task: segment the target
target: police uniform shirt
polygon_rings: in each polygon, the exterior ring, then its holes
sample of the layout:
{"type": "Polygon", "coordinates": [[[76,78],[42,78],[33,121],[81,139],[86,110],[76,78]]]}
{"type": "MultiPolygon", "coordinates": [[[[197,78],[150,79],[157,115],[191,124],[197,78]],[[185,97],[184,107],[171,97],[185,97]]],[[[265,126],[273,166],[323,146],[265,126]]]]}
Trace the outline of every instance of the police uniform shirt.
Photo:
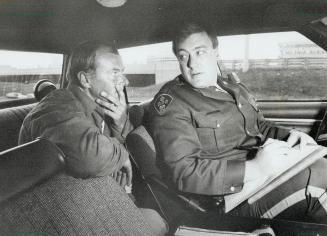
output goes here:
{"type": "Polygon", "coordinates": [[[241,150],[236,147],[255,145],[269,137],[283,139],[290,133],[287,129],[278,128],[271,122],[266,121],[257,107],[254,99],[244,86],[230,79],[218,77],[218,87],[212,87],[201,89],[196,89],[186,83],[181,75],[163,86],[152,102],[149,109],[149,120],[147,127],[154,140],[161,170],[168,183],[172,184],[179,190],[185,192],[208,195],[220,195],[238,192],[242,189],[244,176],[245,162],[250,153],[246,150],[241,150]]]}

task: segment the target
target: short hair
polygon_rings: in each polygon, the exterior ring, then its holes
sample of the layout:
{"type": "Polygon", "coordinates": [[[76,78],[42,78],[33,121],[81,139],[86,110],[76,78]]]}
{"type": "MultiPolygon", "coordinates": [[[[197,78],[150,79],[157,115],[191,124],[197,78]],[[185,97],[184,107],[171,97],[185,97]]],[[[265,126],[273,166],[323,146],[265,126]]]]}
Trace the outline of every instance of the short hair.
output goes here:
{"type": "Polygon", "coordinates": [[[78,79],[77,74],[81,71],[89,72],[90,71],[95,70],[95,58],[97,50],[102,49],[100,48],[105,48],[107,49],[114,54],[119,54],[117,49],[113,44],[109,44],[105,42],[99,41],[87,41],[80,44],[73,49],[69,57],[68,65],[67,66],[67,79],[71,82],[80,85],[80,83],[78,79]]]}
{"type": "Polygon", "coordinates": [[[189,23],[185,23],[178,29],[172,42],[172,49],[175,55],[176,55],[177,51],[177,45],[191,35],[195,33],[199,33],[203,32],[207,34],[209,37],[212,43],[213,48],[216,48],[218,45],[217,33],[211,25],[207,25],[196,22],[187,22],[189,23]]]}

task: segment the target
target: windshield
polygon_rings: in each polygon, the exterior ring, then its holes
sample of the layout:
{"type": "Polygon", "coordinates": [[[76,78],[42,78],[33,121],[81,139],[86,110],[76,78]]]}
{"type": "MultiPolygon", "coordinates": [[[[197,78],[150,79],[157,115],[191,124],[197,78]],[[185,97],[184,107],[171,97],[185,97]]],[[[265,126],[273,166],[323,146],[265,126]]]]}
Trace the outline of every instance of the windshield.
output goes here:
{"type": "MultiPolygon", "coordinates": [[[[219,54],[217,61],[224,75],[235,72],[243,83],[248,87],[252,94],[259,100],[326,100],[327,96],[325,92],[327,89],[326,77],[327,71],[327,54],[324,50],[302,35],[296,32],[279,32],[275,33],[269,33],[245,35],[239,35],[218,37],[219,45],[219,54]]],[[[180,73],[178,63],[171,49],[171,42],[123,49],[119,50],[126,66],[126,73],[130,83],[128,89],[128,93],[130,102],[140,102],[150,100],[158,91],[163,84],[172,79],[180,73]]]]}

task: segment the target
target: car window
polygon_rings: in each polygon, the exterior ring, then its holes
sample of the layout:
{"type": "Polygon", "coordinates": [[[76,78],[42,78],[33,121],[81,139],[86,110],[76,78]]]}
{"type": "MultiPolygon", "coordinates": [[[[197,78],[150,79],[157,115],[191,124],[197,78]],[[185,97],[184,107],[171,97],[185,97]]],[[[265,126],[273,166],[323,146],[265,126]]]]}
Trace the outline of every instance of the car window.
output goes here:
{"type": "Polygon", "coordinates": [[[33,87],[36,82],[43,79],[47,79],[58,85],[59,83],[61,71],[62,71],[63,55],[59,54],[41,53],[32,52],[10,51],[0,50],[0,102],[16,99],[34,98],[33,87]]]}
{"type": "Polygon", "coordinates": [[[147,45],[137,47],[121,49],[119,51],[125,65],[125,75],[129,81],[129,85],[127,88],[128,97],[130,103],[136,103],[151,100],[165,82],[172,80],[175,76],[179,74],[179,69],[178,64],[171,49],[171,42],[163,43],[147,45]]]}
{"type": "MultiPolygon", "coordinates": [[[[326,81],[327,69],[327,52],[302,35],[297,32],[277,32],[272,33],[226,36],[218,37],[219,43],[219,55],[217,59],[221,68],[223,75],[233,72],[237,74],[240,79],[249,89],[258,100],[327,100],[327,85],[326,81]]],[[[120,51],[126,66],[126,75],[130,82],[128,89],[129,99],[132,102],[141,102],[151,99],[164,83],[172,79],[180,73],[178,64],[171,50],[171,43],[161,43],[138,47],[122,49],[120,51]]]]}

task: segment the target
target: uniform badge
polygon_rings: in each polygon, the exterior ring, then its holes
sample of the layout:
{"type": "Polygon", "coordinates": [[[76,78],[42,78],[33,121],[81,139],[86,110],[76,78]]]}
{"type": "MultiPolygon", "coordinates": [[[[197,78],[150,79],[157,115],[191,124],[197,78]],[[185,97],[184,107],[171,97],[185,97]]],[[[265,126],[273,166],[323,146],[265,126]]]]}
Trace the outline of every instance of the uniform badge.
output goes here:
{"type": "Polygon", "coordinates": [[[160,97],[159,95],[155,101],[154,106],[157,111],[160,115],[163,114],[166,109],[172,101],[173,99],[170,95],[166,94],[161,94],[160,97]]]}

